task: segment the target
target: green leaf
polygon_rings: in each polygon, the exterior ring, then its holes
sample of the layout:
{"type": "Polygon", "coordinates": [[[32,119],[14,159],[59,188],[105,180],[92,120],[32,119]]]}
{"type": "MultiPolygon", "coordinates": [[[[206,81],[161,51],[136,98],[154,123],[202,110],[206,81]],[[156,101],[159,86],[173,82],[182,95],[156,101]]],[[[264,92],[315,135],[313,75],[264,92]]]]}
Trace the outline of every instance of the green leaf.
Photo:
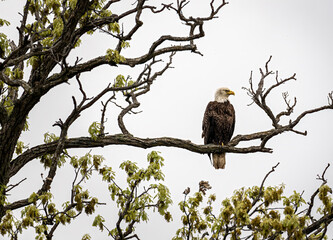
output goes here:
{"type": "Polygon", "coordinates": [[[3,25],[9,26],[10,24],[10,22],[4,19],[1,19],[0,17],[0,27],[5,26],[3,25]]]}
{"type": "Polygon", "coordinates": [[[11,77],[14,79],[23,79],[23,71],[21,69],[17,68],[15,68],[14,71],[11,72],[11,77]]]}
{"type": "Polygon", "coordinates": [[[121,44],[121,48],[125,49],[130,47],[130,46],[129,42],[125,41],[122,41],[121,44]]]}
{"type": "Polygon", "coordinates": [[[118,33],[119,35],[120,31],[120,27],[118,23],[116,22],[108,24],[108,30],[114,33],[118,33]]]}
{"type": "Polygon", "coordinates": [[[29,196],[28,201],[29,203],[33,203],[36,204],[36,202],[38,199],[38,195],[34,192],[29,196]]]}
{"type": "Polygon", "coordinates": [[[15,149],[15,153],[18,155],[22,153],[24,149],[27,149],[28,147],[23,145],[25,144],[21,141],[17,141],[16,147],[15,149]]]}
{"type": "Polygon", "coordinates": [[[85,236],[84,234],[81,240],[91,240],[91,236],[89,234],[85,234],[85,236]]]}
{"type": "Polygon", "coordinates": [[[42,204],[46,204],[53,196],[51,192],[46,192],[39,196],[40,201],[41,199],[42,204]]]}
{"type": "Polygon", "coordinates": [[[9,44],[9,42],[6,35],[4,33],[0,33],[0,58],[4,58],[9,55],[10,51],[9,44]]]}
{"type": "Polygon", "coordinates": [[[96,141],[99,136],[100,136],[101,132],[101,124],[97,122],[93,122],[90,126],[88,130],[89,133],[91,138],[96,141]]]}
{"type": "Polygon", "coordinates": [[[92,226],[97,227],[99,227],[100,231],[103,231],[104,227],[103,224],[105,221],[105,220],[101,215],[97,215],[94,220],[92,226]]]}
{"type": "Polygon", "coordinates": [[[126,83],[126,80],[124,76],[122,75],[117,75],[116,79],[115,77],[114,87],[124,87],[126,83]]]}
{"type": "Polygon", "coordinates": [[[97,169],[98,171],[99,167],[104,160],[104,157],[101,155],[93,155],[93,164],[96,171],[97,169]]]}
{"type": "Polygon", "coordinates": [[[55,38],[59,38],[61,36],[64,26],[62,19],[59,17],[60,18],[55,18],[53,21],[53,37],[55,38]]]}
{"type": "Polygon", "coordinates": [[[113,169],[110,167],[104,167],[100,169],[99,172],[102,176],[102,180],[107,182],[111,182],[115,177],[115,172],[111,170],[113,169]]]}
{"type": "Polygon", "coordinates": [[[50,143],[54,141],[56,141],[60,138],[57,136],[53,133],[50,133],[48,132],[44,134],[44,143],[50,143]]]}
{"type": "Polygon", "coordinates": [[[122,56],[121,56],[117,50],[108,49],[106,53],[106,57],[105,55],[107,61],[109,62],[113,62],[117,64],[122,63],[120,62],[125,62],[125,58],[122,56]]]}
{"type": "Polygon", "coordinates": [[[78,157],[76,156],[72,156],[70,162],[70,163],[74,168],[78,168],[79,166],[78,157]]]}
{"type": "Polygon", "coordinates": [[[77,0],[69,0],[69,5],[71,9],[75,9],[77,2],[77,0]]]}

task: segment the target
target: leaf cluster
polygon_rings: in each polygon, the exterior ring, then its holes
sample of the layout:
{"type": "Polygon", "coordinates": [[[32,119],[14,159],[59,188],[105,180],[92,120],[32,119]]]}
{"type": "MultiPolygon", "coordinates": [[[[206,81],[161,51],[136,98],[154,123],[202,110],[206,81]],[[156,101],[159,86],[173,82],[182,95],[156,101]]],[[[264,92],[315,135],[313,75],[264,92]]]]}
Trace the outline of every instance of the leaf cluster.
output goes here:
{"type": "Polygon", "coordinates": [[[90,136],[93,140],[97,140],[98,136],[99,137],[101,133],[101,124],[97,122],[93,122],[90,126],[88,130],[88,132],[90,136]]]}
{"type": "Polygon", "coordinates": [[[321,201],[323,205],[323,206],[318,209],[319,214],[328,215],[332,214],[333,210],[333,205],[332,194],[332,190],[327,184],[323,184],[319,189],[319,194],[318,196],[321,201]]]}
{"type": "MultiPolygon", "coordinates": [[[[51,167],[52,161],[54,154],[45,154],[39,158],[45,169],[51,167]]],[[[60,138],[53,133],[51,133],[48,132],[44,134],[44,143],[50,143],[58,140],[60,138]]],[[[59,159],[57,162],[58,167],[60,167],[65,163],[68,156],[67,150],[64,150],[59,159]]]]}
{"type": "Polygon", "coordinates": [[[135,162],[127,161],[121,163],[120,168],[125,171],[127,178],[127,187],[123,188],[118,185],[115,180],[115,172],[109,167],[101,168],[99,171],[102,176],[102,180],[107,182],[111,199],[115,201],[119,210],[118,215],[118,220],[115,227],[113,229],[109,230],[105,223],[104,217],[100,215],[96,216],[92,226],[99,227],[100,231],[107,230],[114,239],[125,239],[134,234],[135,229],[134,225],[141,222],[148,222],[148,210],[150,209],[157,210],[160,215],[164,216],[166,221],[170,221],[172,217],[168,210],[168,208],[172,202],[168,188],[159,181],[164,181],[164,175],[161,170],[164,160],[157,151],[153,151],[147,155],[148,166],[145,168],[139,168],[135,162]],[[153,181],[157,183],[152,183],[147,186],[141,186],[143,183],[153,181]]]}
{"type": "MultiPolygon", "coordinates": [[[[70,192],[70,200],[64,202],[61,207],[57,206],[53,200],[54,196],[50,191],[44,192],[33,192],[27,200],[28,204],[23,209],[19,218],[11,210],[7,210],[6,214],[0,223],[1,235],[7,235],[14,239],[17,239],[19,234],[22,234],[23,230],[34,227],[36,235],[36,239],[50,239],[58,225],[68,225],[82,213],[89,215],[93,214],[95,212],[96,206],[100,204],[97,197],[91,196],[88,190],[83,188],[83,183],[88,180],[94,171],[98,171],[104,159],[102,156],[88,153],[81,157],[71,156],[66,152],[64,155],[64,160],[70,157],[70,164],[73,166],[75,175],[70,192]]],[[[47,133],[45,136],[45,142],[53,142],[59,138],[54,134],[47,133]]]]}
{"type": "MultiPolygon", "coordinates": [[[[216,199],[215,195],[210,195],[207,199],[207,203],[203,206],[204,201],[206,197],[199,191],[194,193],[192,197],[188,197],[189,191],[184,191],[185,199],[178,204],[183,214],[181,218],[184,227],[177,229],[174,240],[187,239],[273,239],[316,239],[319,237],[324,236],[321,230],[311,234],[307,234],[307,230],[312,223],[309,216],[306,213],[305,201],[300,193],[294,191],[294,193],[288,197],[283,195],[284,185],[272,187],[261,187],[255,186],[251,188],[242,188],[234,192],[233,196],[222,201],[218,214],[213,211],[213,203],[216,199]]],[[[324,206],[318,209],[320,213],[327,216],[332,210],[332,205],[331,190],[327,185],[323,185],[319,191],[319,198],[322,202],[324,206]]]]}

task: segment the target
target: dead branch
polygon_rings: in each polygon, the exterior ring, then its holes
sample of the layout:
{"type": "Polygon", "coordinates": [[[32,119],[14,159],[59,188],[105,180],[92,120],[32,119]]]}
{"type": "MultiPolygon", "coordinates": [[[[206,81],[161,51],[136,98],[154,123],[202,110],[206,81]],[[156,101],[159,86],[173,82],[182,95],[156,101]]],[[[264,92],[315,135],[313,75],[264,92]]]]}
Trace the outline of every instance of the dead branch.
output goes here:
{"type": "MultiPolygon", "coordinates": [[[[315,198],[319,193],[319,187],[312,195],[310,198],[310,202],[308,202],[309,208],[307,210],[306,216],[309,216],[312,221],[314,221],[313,216],[311,214],[312,209],[314,205],[314,202],[315,198]]],[[[321,180],[322,182],[321,186],[325,185],[327,183],[327,179],[325,178],[325,174],[327,170],[330,166],[329,162],[328,164],[320,177],[318,174],[317,179],[317,180],[321,180]]]]}
{"type": "Polygon", "coordinates": [[[175,53],[170,53],[169,60],[161,70],[154,73],[152,67],[157,63],[162,61],[154,58],[150,63],[145,66],[143,70],[139,75],[135,83],[140,87],[133,88],[129,91],[124,91],[124,96],[126,96],[126,102],[128,103],[128,107],[122,108],[122,110],[118,116],[118,125],[121,130],[122,134],[130,134],[126,128],[123,119],[125,115],[132,112],[134,108],[139,108],[140,104],[137,98],[141,95],[145,94],[150,91],[151,86],[157,77],[161,76],[167,69],[171,68],[172,60],[175,53]]]}
{"type": "Polygon", "coordinates": [[[7,196],[9,191],[10,191],[19,185],[24,181],[28,179],[26,178],[23,179],[18,182],[19,183],[13,184],[8,185],[6,191],[5,192],[7,196]]]}
{"type": "Polygon", "coordinates": [[[306,135],[307,131],[302,132],[293,128],[300,122],[300,120],[307,115],[327,109],[333,109],[332,98],[332,93],[329,93],[328,98],[329,100],[327,105],[305,111],[295,118],[294,120],[290,119],[288,124],[281,125],[281,117],[289,117],[293,113],[296,106],[297,100],[295,96],[294,100],[292,104],[288,98],[289,94],[286,92],[282,93],[283,100],[286,105],[286,110],[278,113],[274,114],[271,108],[267,104],[267,99],[270,95],[271,91],[288,82],[292,80],[296,80],[296,73],[291,76],[283,79],[279,79],[278,71],[274,72],[269,68],[269,64],[271,61],[272,57],[271,55],[265,65],[264,70],[261,67],[259,70],[261,76],[256,87],[255,87],[252,73],[251,71],[249,82],[249,88],[243,87],[243,88],[251,98],[253,102],[260,108],[264,111],[271,121],[274,128],[270,130],[253,134],[243,135],[239,135],[235,137],[231,140],[229,144],[233,146],[237,145],[241,141],[247,141],[257,139],[261,139],[261,146],[264,147],[271,138],[277,135],[287,131],[293,132],[297,134],[306,135]],[[266,87],[269,76],[274,75],[275,73],[275,83],[270,85],[266,87]]]}
{"type": "Polygon", "coordinates": [[[106,123],[107,119],[105,119],[105,114],[107,107],[108,103],[109,103],[113,100],[111,99],[115,99],[115,93],[113,93],[113,94],[105,103],[101,102],[101,103],[103,107],[101,111],[102,112],[101,117],[101,128],[100,132],[101,130],[100,136],[105,136],[106,132],[105,134],[105,121],[106,123]]]}
{"type": "MultiPolygon", "coordinates": [[[[274,166],[273,166],[271,170],[267,173],[262,181],[261,185],[259,189],[259,192],[256,198],[254,199],[253,200],[251,206],[252,204],[252,207],[256,205],[256,204],[260,199],[262,197],[264,185],[266,180],[271,173],[273,173],[280,163],[279,162],[274,166]]],[[[251,215],[256,211],[255,209],[252,213],[252,214],[248,214],[251,215]]]]}

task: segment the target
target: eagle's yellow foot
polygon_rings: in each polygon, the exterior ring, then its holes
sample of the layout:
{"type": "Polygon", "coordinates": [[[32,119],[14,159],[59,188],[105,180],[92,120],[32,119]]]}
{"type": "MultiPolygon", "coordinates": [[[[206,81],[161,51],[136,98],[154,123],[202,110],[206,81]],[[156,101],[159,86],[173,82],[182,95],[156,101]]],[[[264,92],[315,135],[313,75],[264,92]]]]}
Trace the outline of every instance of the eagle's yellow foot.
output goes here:
{"type": "Polygon", "coordinates": [[[223,148],[224,144],[223,141],[221,145],[223,148]]]}

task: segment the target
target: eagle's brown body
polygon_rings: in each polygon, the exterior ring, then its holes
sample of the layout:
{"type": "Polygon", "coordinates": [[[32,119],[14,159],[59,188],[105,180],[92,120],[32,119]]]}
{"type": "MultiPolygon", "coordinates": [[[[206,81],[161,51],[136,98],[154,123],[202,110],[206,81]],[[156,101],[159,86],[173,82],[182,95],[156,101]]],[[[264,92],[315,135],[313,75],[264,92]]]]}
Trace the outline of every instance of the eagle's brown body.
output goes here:
{"type": "MultiPolygon", "coordinates": [[[[220,144],[226,145],[230,140],[233,134],[235,125],[235,111],[233,105],[227,100],[223,102],[213,101],[208,103],[204,116],[202,126],[202,136],[204,139],[204,144],[215,144],[222,145],[220,144]]],[[[225,168],[225,152],[220,154],[213,154],[213,164],[216,169],[225,168]]]]}

